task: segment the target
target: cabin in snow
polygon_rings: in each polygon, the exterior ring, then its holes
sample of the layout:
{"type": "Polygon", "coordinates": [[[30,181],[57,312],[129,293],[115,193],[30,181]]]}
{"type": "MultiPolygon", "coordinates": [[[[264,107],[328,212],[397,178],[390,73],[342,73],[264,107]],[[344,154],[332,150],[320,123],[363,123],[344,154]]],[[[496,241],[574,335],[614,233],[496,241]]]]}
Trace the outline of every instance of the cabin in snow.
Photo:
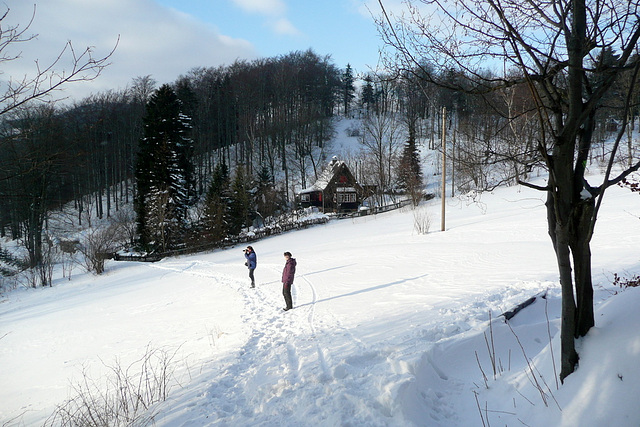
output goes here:
{"type": "Polygon", "coordinates": [[[299,202],[302,207],[309,207],[314,206],[319,208],[324,212],[344,212],[357,211],[362,201],[364,194],[364,189],[356,180],[344,161],[339,161],[335,156],[319,176],[317,181],[310,187],[303,190],[298,194],[299,202]]]}

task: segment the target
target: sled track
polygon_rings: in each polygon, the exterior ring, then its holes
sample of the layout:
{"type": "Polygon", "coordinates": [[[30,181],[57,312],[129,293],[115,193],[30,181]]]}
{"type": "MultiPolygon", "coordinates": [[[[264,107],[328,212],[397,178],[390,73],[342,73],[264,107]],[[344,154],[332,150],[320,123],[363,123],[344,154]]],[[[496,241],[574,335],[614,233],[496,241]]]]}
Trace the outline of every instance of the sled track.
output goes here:
{"type": "Polygon", "coordinates": [[[315,307],[317,299],[317,293],[315,287],[311,281],[307,279],[306,275],[301,275],[301,277],[309,286],[311,290],[312,294],[312,300],[310,304],[310,312],[308,318],[312,335],[314,337],[316,333],[315,324],[314,326],[315,307]]]}

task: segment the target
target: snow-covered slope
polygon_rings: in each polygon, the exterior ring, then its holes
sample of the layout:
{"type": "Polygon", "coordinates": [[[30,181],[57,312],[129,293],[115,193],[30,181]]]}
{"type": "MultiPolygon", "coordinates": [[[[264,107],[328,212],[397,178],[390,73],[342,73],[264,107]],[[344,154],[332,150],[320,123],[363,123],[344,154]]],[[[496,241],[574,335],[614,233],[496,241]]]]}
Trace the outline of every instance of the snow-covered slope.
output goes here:
{"type": "Polygon", "coordinates": [[[87,376],[98,381],[116,360],[125,367],[142,357],[148,347],[176,350],[175,383],[167,401],[157,406],[156,426],[250,425],[471,426],[491,425],[638,426],[640,422],[638,358],[640,347],[638,335],[640,290],[634,288],[618,294],[611,284],[613,272],[626,276],[640,273],[639,219],[640,197],[618,187],[610,189],[601,213],[593,243],[593,268],[597,308],[597,327],[580,343],[581,365],[561,386],[556,384],[551,348],[558,366],[559,289],[553,252],[546,231],[544,205],[539,192],[513,187],[483,195],[480,203],[468,204],[457,198],[447,201],[447,232],[439,232],[439,201],[424,205],[432,224],[429,234],[417,234],[414,229],[415,213],[410,209],[369,217],[341,220],[253,243],[258,256],[257,289],[250,288],[241,247],[165,260],[154,264],[110,263],[104,276],[78,275],[71,281],[57,280],[52,289],[18,289],[0,299],[0,425],[40,425],[69,395],[69,385],[87,376]],[[291,251],[298,264],[293,292],[295,309],[285,313],[280,281],[284,251],[291,251]],[[547,291],[547,296],[518,313],[507,326],[500,314],[530,297],[547,291]]]}

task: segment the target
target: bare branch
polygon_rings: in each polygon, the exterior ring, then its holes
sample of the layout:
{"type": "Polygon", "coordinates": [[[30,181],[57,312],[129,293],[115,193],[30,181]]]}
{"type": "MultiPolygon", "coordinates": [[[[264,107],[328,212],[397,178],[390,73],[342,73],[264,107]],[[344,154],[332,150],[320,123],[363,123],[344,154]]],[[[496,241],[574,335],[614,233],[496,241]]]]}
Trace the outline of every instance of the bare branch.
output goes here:
{"type": "Polygon", "coordinates": [[[547,192],[552,190],[553,189],[549,186],[542,187],[534,184],[523,181],[522,181],[518,179],[517,182],[520,185],[533,189],[540,191],[547,192]]]}
{"type": "MultiPolygon", "coordinates": [[[[75,49],[71,41],[68,41],[51,63],[42,66],[38,60],[35,61],[35,75],[31,77],[25,75],[21,78],[9,77],[6,89],[0,95],[0,115],[5,114],[33,100],[42,100],[68,83],[93,80],[99,76],[105,67],[109,65],[109,60],[115,51],[119,43],[119,36],[112,50],[105,55],[98,57],[94,56],[93,47],[87,47],[79,53],[75,49]],[[70,62],[70,70],[56,70],[67,57],[70,62]]],[[[28,24],[23,29],[18,25],[0,29],[0,64],[19,59],[21,54],[11,55],[5,54],[8,47],[33,40],[37,36],[26,34],[33,21],[36,11],[34,5],[34,11],[28,24]]],[[[10,9],[8,8],[0,18],[0,24],[8,16],[10,9]]]]}

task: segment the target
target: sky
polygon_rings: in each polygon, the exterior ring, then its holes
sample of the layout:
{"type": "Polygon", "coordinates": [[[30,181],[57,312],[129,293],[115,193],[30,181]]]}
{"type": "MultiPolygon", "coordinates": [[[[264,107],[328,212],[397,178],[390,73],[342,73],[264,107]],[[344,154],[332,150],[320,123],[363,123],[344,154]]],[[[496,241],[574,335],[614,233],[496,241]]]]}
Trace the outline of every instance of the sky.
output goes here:
{"type": "MultiPolygon", "coordinates": [[[[98,79],[90,83],[77,83],[65,89],[65,95],[76,99],[94,92],[124,88],[134,77],[150,75],[160,84],[171,82],[194,67],[213,67],[230,64],[237,60],[250,60],[312,49],[320,56],[330,55],[335,65],[343,70],[349,63],[357,73],[365,73],[377,67],[381,42],[372,15],[378,16],[380,9],[377,0],[110,0],[5,0],[0,7],[9,9],[9,13],[0,23],[4,30],[14,25],[24,29],[33,15],[33,21],[24,35],[37,35],[34,39],[24,43],[12,45],[2,53],[21,57],[13,61],[0,60],[1,79],[6,82],[8,78],[17,79],[32,75],[36,69],[35,60],[42,67],[55,59],[67,42],[71,41],[77,55],[90,46],[98,57],[105,55],[115,47],[109,66],[98,79]]],[[[60,64],[56,70],[69,72],[60,64]]],[[[67,50],[65,61],[70,57],[67,50]]]]}

